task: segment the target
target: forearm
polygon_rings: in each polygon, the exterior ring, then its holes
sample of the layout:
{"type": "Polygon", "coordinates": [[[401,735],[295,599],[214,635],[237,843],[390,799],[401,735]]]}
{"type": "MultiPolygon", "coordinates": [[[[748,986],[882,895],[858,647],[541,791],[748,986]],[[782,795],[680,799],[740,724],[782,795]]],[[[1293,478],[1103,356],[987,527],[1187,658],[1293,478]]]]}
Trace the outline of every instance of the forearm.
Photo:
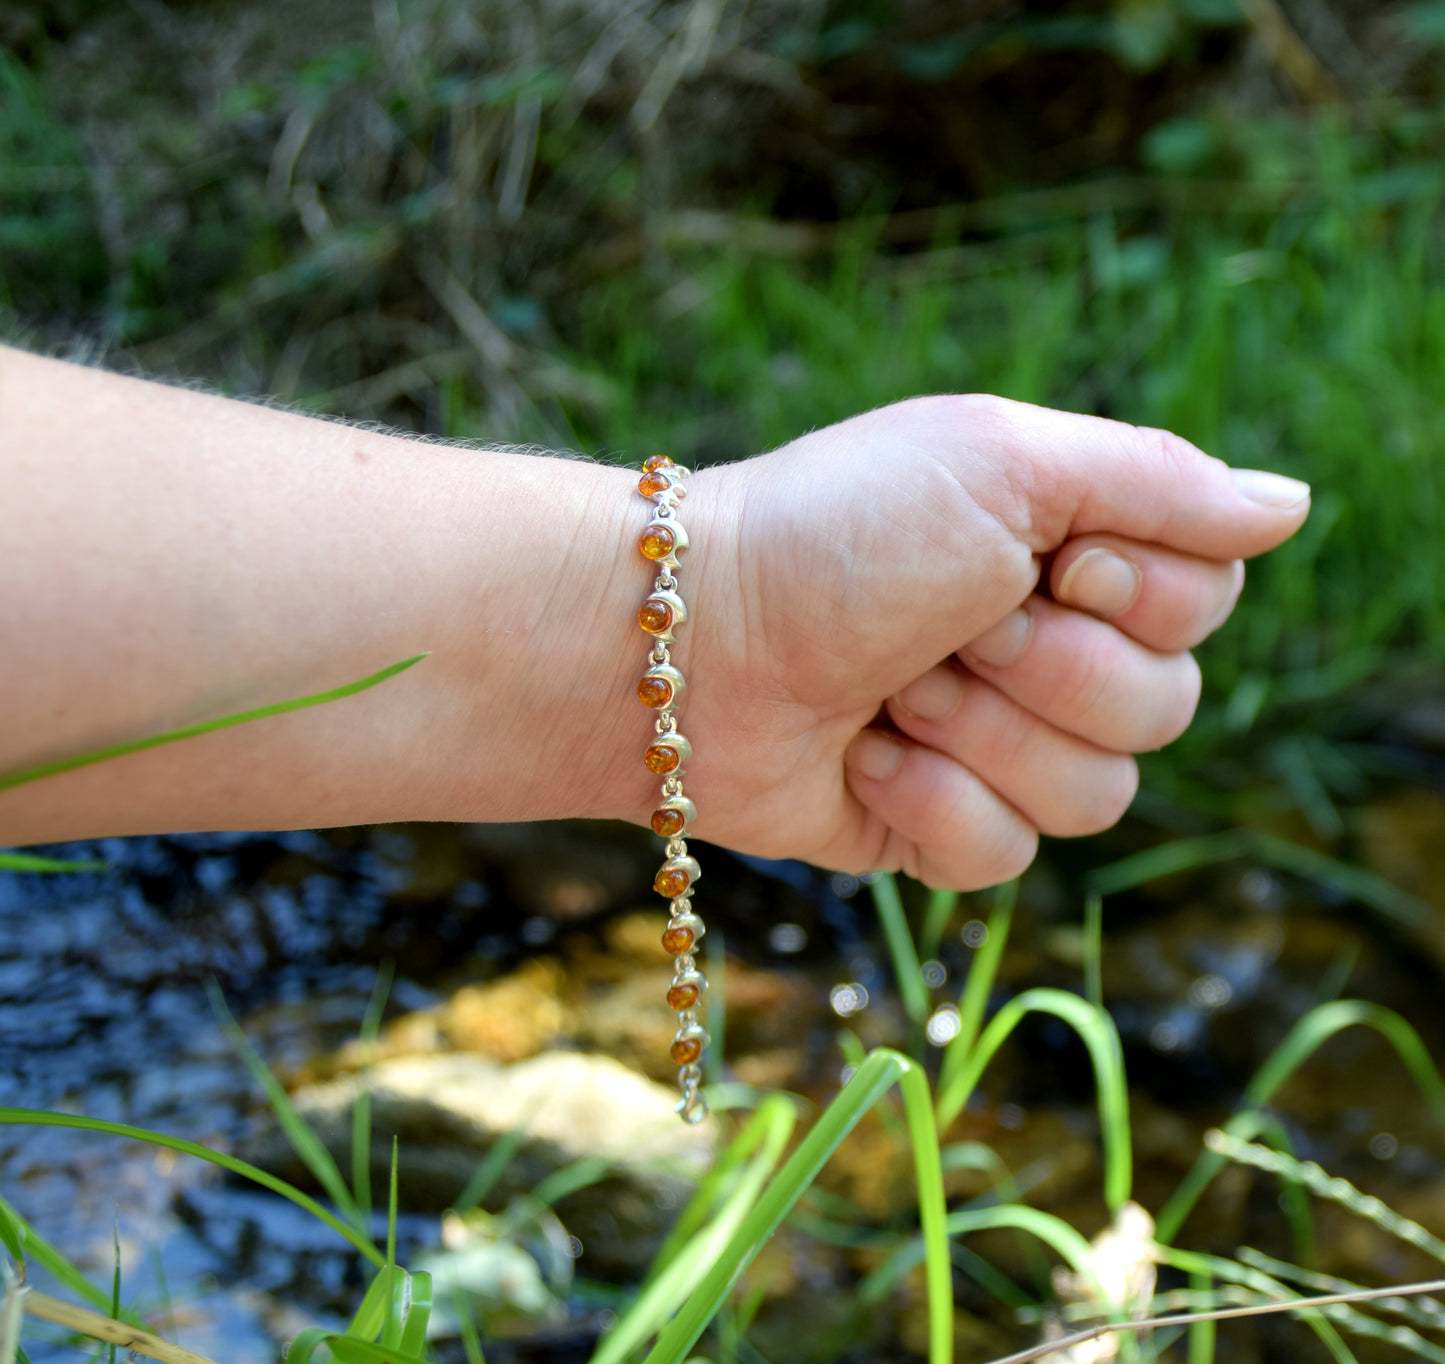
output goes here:
{"type": "Polygon", "coordinates": [[[639,641],[626,627],[641,585],[631,549],[627,474],[590,464],[444,448],[102,374],[0,348],[0,722],[0,773],[343,684],[423,650],[431,655],[415,668],[366,693],[0,793],[0,843],[165,829],[298,826],[398,819],[497,819],[626,814],[615,788],[616,749],[635,710],[625,706],[639,641]]]}

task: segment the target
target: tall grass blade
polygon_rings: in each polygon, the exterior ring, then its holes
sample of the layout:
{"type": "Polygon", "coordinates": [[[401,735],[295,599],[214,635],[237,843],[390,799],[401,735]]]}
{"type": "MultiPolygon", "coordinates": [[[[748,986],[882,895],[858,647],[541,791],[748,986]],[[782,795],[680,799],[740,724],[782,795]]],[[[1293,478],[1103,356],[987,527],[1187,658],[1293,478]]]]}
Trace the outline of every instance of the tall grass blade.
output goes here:
{"type": "MultiPolygon", "coordinates": [[[[1192,1323],[1188,1329],[1187,1364],[1214,1364],[1217,1333],[1216,1324],[1212,1319],[1192,1323]]],[[[1206,1268],[1201,1267],[1190,1271],[1189,1278],[1191,1290],[1201,1295],[1210,1295],[1213,1291],[1214,1278],[1206,1268]]]]}
{"type": "Polygon", "coordinates": [[[367,1231],[367,1223],[346,1185],[329,1150],[296,1110],[284,1088],[254,1048],[230,1012],[215,980],[207,980],[207,991],[214,1011],[226,1036],[264,1092],[282,1130],[293,1150],[349,1222],[364,1235],[367,1231]]]}
{"type": "Polygon", "coordinates": [[[419,1271],[410,1275],[410,1300],[399,1345],[403,1353],[420,1356],[425,1354],[427,1328],[433,1303],[433,1282],[431,1274],[425,1271],[419,1271]]]}
{"type": "MultiPolygon", "coordinates": [[[[1300,1317],[1315,1333],[1337,1364],[1359,1364],[1335,1328],[1324,1316],[1320,1306],[1297,1305],[1300,1296],[1278,1281],[1253,1268],[1217,1256],[1168,1248],[1163,1251],[1163,1261],[1188,1273],[1208,1272],[1221,1281],[1239,1284],[1252,1289],[1274,1304],[1288,1304],[1288,1310],[1298,1313],[1300,1317]]],[[[1223,1320],[1225,1312],[1213,1314],[1223,1320]]]]}
{"type": "Polygon", "coordinates": [[[396,1237],[398,1213],[398,1195],[399,1139],[393,1135],[389,1179],[386,1248],[386,1262],[390,1265],[396,1265],[396,1237]]]}
{"type": "Polygon", "coordinates": [[[521,1127],[506,1131],[496,1140],[478,1165],[453,1206],[457,1214],[465,1214],[479,1205],[486,1197],[527,1139],[527,1130],[521,1127]]]}
{"type": "Polygon", "coordinates": [[[323,1339],[337,1364],[430,1364],[421,1356],[408,1353],[395,1346],[371,1342],[333,1333],[323,1339]]]}
{"type": "Polygon", "coordinates": [[[944,1295],[943,1308],[930,1304],[930,1364],[949,1364],[952,1358],[952,1295],[936,1139],[930,1111],[926,1129],[922,1124],[923,1107],[930,1101],[925,1076],[908,1058],[885,1048],[873,1052],[825,1111],[745,1219],[740,1228],[647,1357],[647,1364],[679,1364],[723,1303],[729,1290],[857,1122],[896,1084],[905,1085],[905,1102],[913,1137],[921,1215],[930,1263],[929,1283],[944,1295]]]}
{"type": "Polygon", "coordinates": [[[879,873],[871,880],[870,889],[892,960],[895,977],[906,1016],[915,1024],[925,1023],[929,1011],[928,989],[923,979],[921,965],[899,893],[896,878],[890,873],[879,873]]]}
{"type": "Polygon", "coordinates": [[[370,1171],[371,1117],[371,1097],[368,1079],[375,1044],[394,975],[394,964],[388,960],[379,967],[359,1034],[362,1063],[357,1075],[358,1093],[352,1110],[351,1141],[352,1192],[363,1225],[369,1224],[372,1208],[370,1171]]]}
{"type": "Polygon", "coordinates": [[[1315,1162],[1300,1162],[1290,1155],[1239,1139],[1217,1129],[1206,1135],[1206,1147],[1231,1161],[1295,1179],[1316,1196],[1332,1201],[1445,1264],[1445,1243],[1420,1224],[1398,1214],[1380,1199],[1363,1193],[1346,1179],[1328,1174],[1315,1162]]]}
{"type": "MultiPolygon", "coordinates": [[[[382,1255],[363,1232],[339,1219],[325,1207],[287,1182],[239,1159],[189,1141],[137,1127],[77,1115],[6,1107],[0,1109],[0,1124],[62,1127],[120,1136],[190,1155],[216,1165],[283,1196],[333,1229],[368,1259],[379,1265],[384,1263],[382,1255]]],[[[26,1244],[30,1255],[51,1272],[56,1271],[42,1256],[43,1240],[30,1228],[26,1229],[26,1244]]],[[[81,1278],[84,1289],[74,1282],[69,1285],[100,1307],[107,1306],[106,1299],[81,1278]]]]}
{"type": "Polygon", "coordinates": [[[1097,890],[1086,894],[1083,941],[1084,997],[1097,1008],[1103,1009],[1102,968],[1103,913],[1103,897],[1097,890]]]}
{"type": "Polygon", "coordinates": [[[110,746],[82,755],[39,765],[0,777],[0,792],[44,778],[258,720],[331,702],[363,692],[405,671],[429,655],[422,653],[389,666],[365,678],[330,690],[245,711],[217,719],[179,728],[159,735],[110,746]]]}
{"type": "Polygon", "coordinates": [[[959,892],[935,889],[930,892],[925,911],[924,920],[919,936],[919,955],[926,961],[933,960],[938,957],[943,938],[955,913],[961,897],[959,892]]]}
{"type": "Polygon", "coordinates": [[[453,1301],[453,1311],[457,1321],[467,1364],[487,1364],[470,1304],[465,1300],[465,1295],[459,1286],[454,1286],[453,1301]]]}
{"type": "MultiPolygon", "coordinates": [[[[0,1196],[0,1214],[13,1227],[31,1259],[77,1295],[103,1311],[109,1304],[105,1294],[94,1286],[84,1274],[28,1224],[15,1209],[0,1196]]],[[[16,1263],[25,1264],[25,1259],[21,1258],[16,1263]]]]}
{"type": "Polygon", "coordinates": [[[98,861],[73,861],[53,859],[29,854],[0,852],[0,870],[54,874],[98,872],[106,870],[106,863],[98,861]]]}
{"type": "MultiPolygon", "coordinates": [[[[1010,930],[1012,914],[1017,900],[1018,881],[1002,883],[995,889],[993,906],[984,931],[984,939],[977,948],[966,978],[960,1000],[959,1031],[946,1049],[940,1079],[940,1088],[945,1087],[970,1053],[978,1037],[1010,930]]],[[[940,1121],[940,1127],[946,1127],[948,1122],[940,1121]]]]}
{"type": "Polygon", "coordinates": [[[639,1297],[601,1341],[591,1357],[591,1364],[621,1364],[676,1311],[732,1240],[780,1158],[794,1127],[794,1106],[781,1095],[769,1098],[730,1144],[697,1189],[650,1268],[639,1297]]]}
{"type": "Polygon", "coordinates": [[[1084,879],[1089,892],[1107,896],[1176,873],[1253,856],[1267,864],[1340,891],[1396,921],[1415,926],[1427,921],[1432,911],[1426,903],[1402,891],[1374,873],[1266,833],[1242,829],[1176,840],[1095,869],[1084,879]]]}
{"type": "MultiPolygon", "coordinates": [[[[1404,1018],[1385,1007],[1363,1001],[1344,1000],[1318,1006],[1304,1015],[1269,1057],[1244,1092],[1241,1109],[1223,1125],[1223,1132],[1241,1139],[1254,1134],[1252,1111],[1268,1103],[1281,1085],[1329,1037],[1349,1026],[1367,1026],[1378,1032],[1393,1047],[1423,1095],[1437,1123],[1445,1127],[1445,1085],[1418,1034],[1404,1018]]],[[[1172,1241],[1202,1192],[1227,1161],[1221,1154],[1205,1150],[1177,1189],[1160,1211],[1156,1222],[1156,1237],[1162,1244],[1172,1241]]]]}
{"type": "MultiPolygon", "coordinates": [[[[1073,994],[1051,988],[1031,989],[1007,1002],[987,1025],[977,1043],[939,1084],[938,1123],[945,1129],[963,1109],[990,1060],[1017,1024],[1031,1011],[1052,1014],[1071,1026],[1085,1043],[1094,1069],[1105,1172],[1105,1199],[1112,1212],[1129,1199],[1132,1180],[1132,1154],[1127,1091],[1121,1042],[1112,1020],[1105,1011],[1073,994]]],[[[950,1050],[959,1044],[957,1038],[949,1044],[950,1050]]]]}
{"type": "MultiPolygon", "coordinates": [[[[113,1272],[109,1314],[112,1319],[119,1320],[121,1308],[121,1256],[118,1229],[118,1214],[113,1222],[113,1272]]],[[[115,1364],[115,1343],[111,1340],[108,1351],[109,1364],[115,1364]]]]}
{"type": "Polygon", "coordinates": [[[24,1247],[24,1234],[23,1225],[13,1216],[7,1204],[0,1198],[0,1243],[15,1263],[21,1266],[25,1264],[24,1247]]]}

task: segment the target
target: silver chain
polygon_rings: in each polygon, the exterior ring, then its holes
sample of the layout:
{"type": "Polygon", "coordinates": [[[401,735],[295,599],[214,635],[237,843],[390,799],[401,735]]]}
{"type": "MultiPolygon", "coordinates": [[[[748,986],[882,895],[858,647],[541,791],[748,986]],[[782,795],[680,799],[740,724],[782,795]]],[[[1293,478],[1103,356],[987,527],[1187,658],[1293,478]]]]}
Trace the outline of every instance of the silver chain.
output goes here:
{"type": "Polygon", "coordinates": [[[662,775],[661,802],[652,817],[653,830],[666,838],[665,860],[653,887],[670,901],[670,915],[662,943],[674,957],[675,971],[667,1002],[677,1012],[678,1028],[671,1047],[671,1058],[679,1064],[678,1079],[681,1097],[675,1109],[687,1124],[700,1123],[709,1113],[701,1088],[702,1071],[699,1062],[710,1039],[700,1022],[698,1009],[708,984],[696,963],[695,947],[706,931],[693,906],[693,885],[701,871],[689,855],[683,833],[696,811],[683,789],[682,766],[689,749],[678,728],[676,710],[683,678],[672,662],[669,641],[674,627],[685,621],[686,609],[680,595],[678,555],[687,547],[686,533],[676,513],[686,493],[685,480],[689,471],[658,455],[647,462],[638,490],[653,503],[653,519],[639,542],[644,557],[660,565],[646,609],[652,613],[644,627],[655,637],[648,656],[651,669],[668,669],[677,686],[668,690],[666,703],[657,708],[655,745],[648,750],[648,768],[662,775]],[[670,753],[672,766],[664,766],[670,753]]]}

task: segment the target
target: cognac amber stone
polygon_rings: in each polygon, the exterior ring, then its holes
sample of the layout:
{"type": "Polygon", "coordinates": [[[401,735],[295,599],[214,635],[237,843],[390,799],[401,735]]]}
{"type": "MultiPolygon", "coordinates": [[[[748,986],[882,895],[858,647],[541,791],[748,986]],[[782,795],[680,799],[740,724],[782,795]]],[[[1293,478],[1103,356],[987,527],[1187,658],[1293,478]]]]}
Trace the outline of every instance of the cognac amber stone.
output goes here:
{"type": "Polygon", "coordinates": [[[693,1008],[697,1004],[700,994],[698,986],[689,982],[671,987],[667,994],[667,1001],[670,1008],[677,1011],[693,1008]]]}
{"type": "MultiPolygon", "coordinates": [[[[670,899],[679,896],[686,890],[689,883],[687,873],[680,868],[664,866],[658,873],[654,882],[654,889],[660,894],[670,899]]],[[[685,930],[688,934],[691,941],[691,930],[685,930]]]]}
{"type": "Polygon", "coordinates": [[[640,539],[639,546],[642,554],[647,558],[655,561],[665,559],[672,551],[675,544],[675,537],[669,528],[654,525],[649,527],[640,539]]]}
{"type": "Polygon", "coordinates": [[[674,616],[673,609],[667,602],[649,598],[641,607],[638,614],[639,625],[650,634],[660,634],[666,632],[672,624],[674,616]]]}
{"type": "Polygon", "coordinates": [[[670,487],[670,480],[662,473],[654,471],[643,475],[638,484],[639,492],[645,497],[651,498],[664,491],[670,487]]]}
{"type": "Polygon", "coordinates": [[[643,467],[644,471],[651,472],[660,468],[673,467],[674,461],[665,454],[654,454],[645,461],[643,467]]]}
{"type": "Polygon", "coordinates": [[[661,940],[665,950],[674,955],[678,955],[690,951],[696,941],[692,929],[685,926],[676,926],[665,929],[661,940]]]}
{"type": "MultiPolygon", "coordinates": [[[[666,707],[673,699],[673,684],[665,678],[653,676],[644,676],[638,684],[637,693],[639,700],[648,707],[659,709],[666,707]]],[[[654,767],[650,758],[644,757],[652,771],[663,774],[673,769],[654,767]]],[[[676,756],[672,755],[674,759],[672,767],[677,767],[676,756]]],[[[649,748],[648,755],[654,753],[657,749],[649,748]]]]}
{"type": "MultiPolygon", "coordinates": [[[[655,745],[648,748],[644,755],[644,765],[656,775],[665,776],[675,771],[680,766],[680,756],[675,749],[662,745],[655,745]]],[[[670,684],[666,684],[664,679],[651,679],[645,678],[642,683],[661,682],[668,687],[669,697],[671,693],[670,684]]],[[[643,697],[645,704],[655,704],[643,697]]],[[[642,696],[642,685],[639,685],[639,696],[642,696]]],[[[660,705],[666,705],[664,700],[660,705]]]]}
{"type": "Polygon", "coordinates": [[[679,1038],[672,1043],[670,1050],[670,1055],[673,1061],[680,1066],[692,1064],[698,1060],[702,1051],[702,1044],[697,1038],[679,1038]]]}
{"type": "Polygon", "coordinates": [[[686,820],[680,810],[663,808],[654,811],[651,817],[651,828],[658,835],[670,838],[682,831],[686,820]]]}

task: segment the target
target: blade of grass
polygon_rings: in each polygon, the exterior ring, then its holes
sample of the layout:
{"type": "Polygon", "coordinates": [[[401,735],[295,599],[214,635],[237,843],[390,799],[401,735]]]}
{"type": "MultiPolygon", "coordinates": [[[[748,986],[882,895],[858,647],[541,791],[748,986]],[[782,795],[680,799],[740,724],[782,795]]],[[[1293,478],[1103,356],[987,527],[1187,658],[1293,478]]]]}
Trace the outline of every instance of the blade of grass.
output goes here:
{"type": "Polygon", "coordinates": [[[370,1174],[371,1096],[367,1078],[373,1057],[374,1047],[394,975],[394,964],[388,960],[379,967],[360,1030],[362,1065],[357,1075],[358,1093],[352,1111],[351,1156],[353,1195],[363,1224],[369,1224],[372,1208],[370,1174]]]}
{"type": "MultiPolygon", "coordinates": [[[[137,1127],[76,1115],[3,1107],[0,1111],[0,1124],[61,1127],[115,1135],[191,1155],[216,1165],[283,1196],[329,1226],[375,1264],[385,1263],[381,1254],[364,1233],[342,1221],[322,1205],[287,1182],[239,1159],[189,1141],[137,1127]]],[[[41,1257],[39,1249],[43,1243],[32,1229],[27,1229],[26,1243],[32,1256],[47,1269],[52,1269],[41,1257]]],[[[89,1297],[96,1291],[87,1284],[83,1295],[89,1297]]]]}
{"type": "MultiPolygon", "coordinates": [[[[386,1263],[391,1266],[396,1267],[396,1234],[398,1210],[398,1173],[399,1139],[393,1135],[389,1179],[388,1208],[386,1246],[386,1263]]],[[[395,1297],[389,1294],[385,1299],[387,1314],[382,1337],[390,1344],[395,1343],[390,1340],[393,1324],[392,1305],[395,1297]]],[[[396,1273],[402,1272],[394,1269],[393,1283],[396,1273]]]]}
{"type": "Polygon", "coordinates": [[[732,1196],[728,1186],[743,1182],[747,1175],[734,1176],[761,1147],[769,1169],[775,1164],[794,1128],[797,1112],[795,1102],[781,1094],[773,1094],[763,1101],[753,1116],[730,1142],[701,1181],[650,1265],[643,1283],[644,1289],[659,1277],[677,1255],[689,1246],[711,1219],[715,1222],[721,1209],[732,1196]]]}
{"type": "MultiPolygon", "coordinates": [[[[0,1207],[20,1227],[32,1260],[75,1294],[97,1308],[104,1308],[109,1304],[104,1294],[67,1259],[19,1215],[4,1199],[0,1197],[0,1207]]],[[[25,1259],[16,1262],[25,1265],[25,1259]]]]}
{"type": "Polygon", "coordinates": [[[457,1320],[467,1364],[487,1364],[470,1305],[465,1301],[465,1297],[460,1287],[453,1284],[453,1310],[457,1320]]]}
{"type": "MultiPolygon", "coordinates": [[[[1254,1133],[1252,1112],[1269,1102],[1280,1086],[1334,1033],[1351,1026],[1367,1026],[1378,1032],[1394,1049],[1416,1083],[1438,1123],[1445,1127],[1445,1086],[1420,1037],[1404,1018],[1381,1005],[1347,1000],[1320,1005],[1306,1013],[1271,1054],[1244,1092],[1241,1109],[1222,1126],[1226,1134],[1244,1139],[1254,1133]]],[[[1158,1214],[1155,1235],[1161,1244],[1172,1241],[1205,1188],[1226,1162],[1224,1156],[1205,1150],[1158,1214]]]]}
{"type": "Polygon", "coordinates": [[[1427,904],[1405,893],[1381,877],[1317,851],[1297,845],[1276,836],[1252,830],[1238,829],[1176,840],[1093,870],[1085,879],[1086,887],[1093,893],[1109,895],[1179,872],[1253,856],[1272,866],[1338,890],[1398,922],[1416,926],[1428,920],[1432,912],[1427,904]]]}
{"type": "MultiPolygon", "coordinates": [[[[118,1229],[118,1214],[113,1221],[113,1273],[109,1315],[114,1321],[119,1319],[121,1307],[121,1256],[118,1229]]],[[[108,1347],[109,1364],[115,1364],[115,1341],[111,1340],[108,1347]]]]}
{"type": "MultiPolygon", "coordinates": [[[[1337,1364],[1359,1364],[1333,1326],[1322,1314],[1318,1305],[1310,1307],[1295,1306],[1300,1297],[1285,1285],[1254,1269],[1217,1256],[1168,1248],[1164,1252],[1164,1262],[1186,1271],[1207,1270],[1219,1279],[1248,1287],[1281,1304],[1288,1303],[1288,1310],[1299,1312],[1302,1319],[1310,1326],[1337,1364]]],[[[1216,1313],[1217,1318],[1223,1319],[1223,1313],[1216,1313]]],[[[1242,1309],[1235,1309],[1238,1316],[1242,1309]]]]}
{"type": "MultiPolygon", "coordinates": [[[[939,1083],[940,1091],[946,1086],[972,1050],[977,1039],[997,975],[999,964],[1010,930],[1012,914],[1017,898],[1017,880],[1002,884],[995,889],[993,907],[986,925],[984,941],[977,948],[965,981],[960,1000],[959,1031],[945,1052],[939,1083]]],[[[946,1121],[939,1124],[946,1129],[946,1121]]]]}
{"type": "Polygon", "coordinates": [[[638,1299],[599,1342],[589,1364],[619,1364],[659,1328],[687,1297],[731,1241],[782,1154],[794,1125],[793,1105],[780,1095],[766,1102],[732,1142],[700,1186],[653,1263],[638,1299]]]}
{"type": "Polygon", "coordinates": [[[410,1275],[410,1301],[399,1345],[404,1354],[424,1355],[426,1347],[426,1333],[433,1302],[433,1281],[431,1275],[423,1270],[410,1275]]]}
{"type": "MultiPolygon", "coordinates": [[[[92,1284],[84,1274],[28,1224],[1,1196],[0,1209],[18,1230],[31,1259],[77,1295],[101,1310],[108,1306],[107,1296],[92,1284]]],[[[25,1264],[23,1259],[17,1263],[25,1264]]]]}
{"type": "Polygon", "coordinates": [[[930,892],[925,912],[924,921],[919,937],[919,955],[926,961],[936,959],[944,936],[961,897],[959,892],[935,889],[930,892]]]}
{"type": "Polygon", "coordinates": [[[389,1263],[382,1266],[373,1277],[345,1333],[349,1336],[372,1340],[378,1339],[384,1329],[388,1299],[391,1293],[391,1283],[397,1271],[395,1266],[389,1263]]]}
{"type": "Polygon", "coordinates": [[[528,1134],[524,1127],[507,1130],[496,1140],[483,1158],[454,1204],[454,1209],[459,1215],[469,1212],[482,1202],[525,1142],[528,1134]]]}
{"type": "Polygon", "coordinates": [[[911,1060],[889,1049],[875,1049],[825,1111],[745,1219],[741,1227],[647,1356],[647,1364],[679,1364],[719,1309],[735,1281],[774,1232],[832,1154],[865,1113],[897,1084],[905,1085],[905,1106],[913,1132],[917,1182],[929,1265],[930,1297],[935,1289],[942,1297],[942,1305],[930,1303],[930,1364],[949,1364],[952,1358],[952,1290],[937,1143],[931,1115],[931,1098],[923,1072],[911,1060]]]}
{"type": "Polygon", "coordinates": [[[429,655],[422,653],[391,665],[357,681],[332,689],[176,729],[159,735],[110,746],[81,755],[36,766],[0,777],[0,792],[48,777],[238,725],[335,701],[363,692],[405,671],[429,655]]]}
{"type": "Polygon", "coordinates": [[[178,1325],[173,1301],[170,1293],[163,1261],[158,1247],[152,1246],[151,1255],[152,1272],[156,1282],[163,1315],[168,1321],[172,1335],[178,1344],[178,1325]]]}
{"type": "Polygon", "coordinates": [[[324,1337],[324,1342],[330,1350],[333,1358],[339,1364],[429,1364],[422,1357],[404,1352],[397,1347],[356,1339],[336,1333],[331,1333],[324,1337]]]}
{"type": "Polygon", "coordinates": [[[928,989],[923,979],[919,958],[907,921],[895,877],[888,873],[879,873],[871,880],[870,889],[893,963],[895,977],[906,1016],[915,1024],[925,1023],[929,1011],[928,989]]]}
{"type": "Polygon", "coordinates": [[[1206,1135],[1207,1146],[1233,1162],[1247,1165],[1282,1176],[1291,1176],[1316,1196],[1336,1203],[1440,1262],[1445,1263],[1445,1243],[1422,1225],[1398,1214],[1380,1199],[1364,1194],[1346,1179],[1330,1175],[1314,1162],[1300,1162],[1290,1155],[1213,1130],[1206,1135]]]}
{"type": "Polygon", "coordinates": [[[8,1206],[0,1198],[0,1243],[17,1265],[23,1266],[25,1262],[23,1243],[24,1235],[22,1224],[12,1216],[8,1206]]]}
{"type": "Polygon", "coordinates": [[[56,874],[69,873],[98,872],[106,870],[106,863],[98,861],[66,861],[28,854],[0,852],[0,870],[56,874]]]}
{"type": "Polygon", "coordinates": [[[1097,1008],[1103,1009],[1102,974],[1101,960],[1102,954],[1102,895],[1095,890],[1086,894],[1085,907],[1083,945],[1084,989],[1085,998],[1097,1008]]]}
{"type": "MultiPolygon", "coordinates": [[[[1132,1176],[1132,1158],[1127,1095],[1122,1048],[1114,1023],[1106,1012],[1078,996],[1051,987],[1028,990],[1004,1004],[984,1030],[976,1044],[946,1080],[941,1080],[938,1101],[938,1124],[945,1129],[964,1108],[973,1089],[991,1059],[1015,1026],[1030,1012],[1049,1013],[1074,1027],[1087,1049],[1094,1069],[1105,1170],[1105,1199],[1112,1212],[1129,1199],[1132,1176]]],[[[956,1038],[949,1046],[959,1045],[956,1038]]]]}
{"type": "MultiPolygon", "coordinates": [[[[1187,1364],[1215,1364],[1216,1323],[1212,1320],[1203,1320],[1191,1324],[1188,1329],[1187,1364]]],[[[1188,1271],[1191,1290],[1202,1295],[1213,1293],[1214,1278],[1207,1268],[1197,1267],[1188,1271]]]]}
{"type": "Polygon", "coordinates": [[[226,1036],[264,1092],[282,1130],[293,1150],[349,1222],[364,1235],[367,1231],[367,1224],[351,1195],[331,1154],[311,1127],[297,1111],[283,1087],[254,1048],[230,1012],[216,982],[212,979],[207,981],[207,991],[214,1011],[226,1036]]]}

